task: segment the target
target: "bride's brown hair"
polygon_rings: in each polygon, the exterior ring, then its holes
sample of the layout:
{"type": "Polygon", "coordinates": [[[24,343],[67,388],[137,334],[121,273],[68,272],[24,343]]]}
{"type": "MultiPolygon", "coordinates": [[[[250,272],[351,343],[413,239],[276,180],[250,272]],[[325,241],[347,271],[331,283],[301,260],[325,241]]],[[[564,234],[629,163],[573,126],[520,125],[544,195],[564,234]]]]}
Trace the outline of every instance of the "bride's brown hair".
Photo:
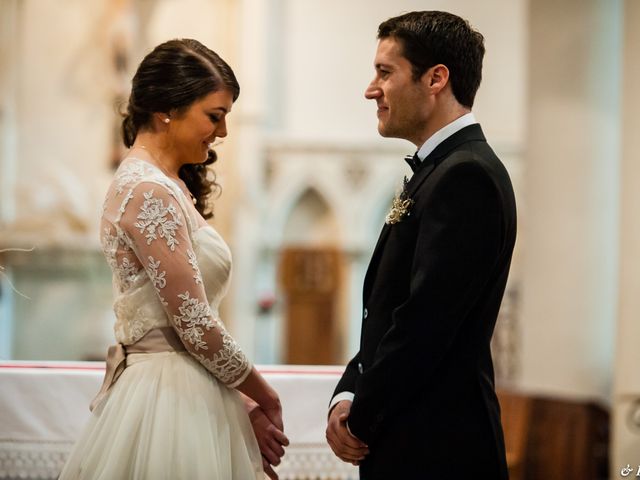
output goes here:
{"type": "MultiPolygon", "coordinates": [[[[124,144],[128,148],[132,146],[140,129],[150,125],[152,114],[158,112],[183,111],[196,101],[209,94],[221,90],[226,90],[231,93],[234,101],[239,97],[240,87],[230,66],[214,52],[194,39],[180,39],[166,42],[158,46],[143,59],[133,78],[130,97],[122,123],[122,132],[124,144]]],[[[184,164],[179,171],[179,176],[185,183],[196,201],[195,207],[203,217],[208,219],[214,215],[210,199],[211,193],[220,193],[220,187],[213,172],[207,167],[217,160],[216,152],[210,149],[207,160],[201,164],[184,164]]]]}

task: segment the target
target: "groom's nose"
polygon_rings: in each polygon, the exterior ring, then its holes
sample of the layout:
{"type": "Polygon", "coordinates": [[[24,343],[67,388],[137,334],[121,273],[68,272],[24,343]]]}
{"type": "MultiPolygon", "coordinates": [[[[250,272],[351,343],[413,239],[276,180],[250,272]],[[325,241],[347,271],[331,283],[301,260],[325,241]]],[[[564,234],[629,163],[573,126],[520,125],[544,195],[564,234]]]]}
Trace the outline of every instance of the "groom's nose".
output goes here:
{"type": "Polygon", "coordinates": [[[374,79],[368,86],[365,91],[365,98],[370,99],[375,99],[381,96],[382,91],[381,90],[377,83],[374,79]]]}

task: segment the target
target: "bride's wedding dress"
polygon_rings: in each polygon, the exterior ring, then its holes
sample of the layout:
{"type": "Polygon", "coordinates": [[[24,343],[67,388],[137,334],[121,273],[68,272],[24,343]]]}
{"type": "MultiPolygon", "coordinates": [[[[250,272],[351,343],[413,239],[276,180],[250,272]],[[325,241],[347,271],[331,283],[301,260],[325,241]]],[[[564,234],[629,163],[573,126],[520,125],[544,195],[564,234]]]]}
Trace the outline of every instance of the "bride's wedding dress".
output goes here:
{"type": "Polygon", "coordinates": [[[110,348],[107,375],[103,389],[92,405],[93,413],[64,467],[60,479],[120,480],[125,479],[264,479],[261,455],[241,398],[233,388],[242,382],[250,372],[251,366],[218,317],[218,306],[227,289],[231,265],[230,251],[221,236],[204,222],[178,185],[155,166],[140,159],[126,158],[118,170],[106,198],[101,225],[102,247],[114,274],[116,324],[114,330],[118,345],[110,348]]]}

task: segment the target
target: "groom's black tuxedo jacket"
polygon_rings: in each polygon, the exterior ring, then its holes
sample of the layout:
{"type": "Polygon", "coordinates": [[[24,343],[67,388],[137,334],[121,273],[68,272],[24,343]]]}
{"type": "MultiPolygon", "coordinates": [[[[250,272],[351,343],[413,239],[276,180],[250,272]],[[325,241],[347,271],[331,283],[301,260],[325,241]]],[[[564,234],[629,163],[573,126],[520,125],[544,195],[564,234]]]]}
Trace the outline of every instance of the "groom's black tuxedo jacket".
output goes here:
{"type": "Polygon", "coordinates": [[[507,472],[499,406],[494,387],[494,374],[490,351],[490,342],[506,283],[516,235],[516,213],[513,189],[505,168],[487,143],[479,124],[465,127],[441,143],[425,160],[407,184],[407,193],[414,203],[409,214],[398,223],[384,226],[374,251],[364,282],[363,309],[360,350],[347,366],[334,394],[347,391],[356,393],[347,422],[351,432],[370,446],[370,453],[360,467],[361,479],[421,479],[436,480],[463,477],[487,479],[507,479],[507,472]]]}

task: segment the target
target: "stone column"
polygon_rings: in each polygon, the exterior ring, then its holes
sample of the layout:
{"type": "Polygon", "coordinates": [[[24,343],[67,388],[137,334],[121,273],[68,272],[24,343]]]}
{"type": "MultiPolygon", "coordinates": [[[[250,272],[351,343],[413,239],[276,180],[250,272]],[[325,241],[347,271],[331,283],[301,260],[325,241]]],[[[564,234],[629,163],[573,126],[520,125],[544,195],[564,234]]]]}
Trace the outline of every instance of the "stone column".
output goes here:
{"type": "Polygon", "coordinates": [[[529,91],[529,134],[525,181],[526,211],[518,228],[524,250],[522,321],[522,371],[520,382],[523,389],[552,395],[606,400],[610,398],[617,302],[619,162],[619,91],[621,60],[620,54],[622,11],[620,1],[576,0],[538,0],[530,2],[529,91]]]}
{"type": "Polygon", "coordinates": [[[266,253],[261,250],[261,221],[263,217],[264,199],[263,177],[264,173],[263,135],[266,103],[268,96],[265,87],[266,72],[271,69],[267,47],[270,7],[273,2],[260,0],[244,0],[238,3],[237,18],[237,30],[240,36],[236,40],[239,46],[236,67],[236,71],[241,87],[241,96],[233,112],[235,131],[230,136],[229,142],[233,142],[235,154],[237,190],[235,203],[228,206],[233,215],[230,224],[233,231],[234,256],[233,291],[229,293],[235,319],[234,332],[237,339],[253,360],[257,342],[269,341],[269,338],[255,338],[257,317],[258,283],[260,256],[266,253]]]}
{"type": "MultiPolygon", "coordinates": [[[[17,76],[19,13],[19,0],[6,0],[0,2],[0,73],[0,121],[0,231],[15,219],[15,202],[14,187],[16,179],[17,147],[17,107],[16,103],[18,83],[17,76]]],[[[7,264],[6,260],[7,256],[0,253],[0,359],[12,358],[13,321],[13,295],[11,289],[11,271],[7,268],[1,269],[7,264]]],[[[0,232],[0,251],[10,246],[0,232]]]]}
{"type": "MultiPolygon", "coordinates": [[[[16,103],[18,83],[17,78],[18,67],[17,62],[18,56],[19,0],[5,0],[0,3],[0,72],[3,72],[0,76],[0,228],[14,219],[15,213],[14,187],[16,178],[17,144],[17,107],[16,103]]],[[[3,244],[0,240],[0,249],[3,244]]]]}
{"type": "Polygon", "coordinates": [[[623,77],[622,86],[622,131],[620,238],[619,302],[616,351],[613,417],[613,432],[611,454],[611,478],[620,478],[620,470],[628,464],[634,468],[633,477],[640,466],[640,346],[640,189],[640,151],[637,141],[640,130],[640,92],[637,87],[640,76],[640,58],[637,51],[640,46],[640,32],[637,27],[640,23],[640,3],[635,0],[625,0],[624,5],[623,77]]]}

